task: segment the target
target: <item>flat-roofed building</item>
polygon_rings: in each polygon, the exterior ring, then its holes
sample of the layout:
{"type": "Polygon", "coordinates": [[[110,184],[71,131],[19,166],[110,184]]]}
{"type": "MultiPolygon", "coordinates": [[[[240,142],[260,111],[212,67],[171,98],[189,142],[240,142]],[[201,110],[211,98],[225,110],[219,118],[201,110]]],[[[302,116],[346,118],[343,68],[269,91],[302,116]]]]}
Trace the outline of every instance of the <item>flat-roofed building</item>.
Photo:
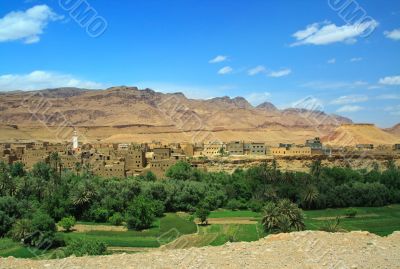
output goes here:
{"type": "Polygon", "coordinates": [[[308,140],[306,140],[305,146],[308,147],[309,147],[313,150],[322,150],[323,145],[322,144],[319,137],[316,137],[316,138],[308,140]]]}
{"type": "Polygon", "coordinates": [[[160,159],[169,159],[171,156],[171,149],[166,147],[163,147],[159,148],[154,148],[153,151],[153,159],[157,160],[160,159]]]}
{"type": "Polygon", "coordinates": [[[226,147],[226,151],[231,155],[244,155],[244,142],[242,141],[232,141],[228,143],[227,143],[226,147]]]}
{"type": "Polygon", "coordinates": [[[43,149],[27,149],[24,153],[21,160],[26,169],[31,169],[36,163],[46,161],[48,154],[47,150],[43,149]]]}
{"type": "Polygon", "coordinates": [[[266,153],[266,147],[265,143],[261,142],[251,142],[249,143],[245,143],[245,153],[251,155],[265,155],[266,153]]]}
{"type": "Polygon", "coordinates": [[[220,155],[222,151],[226,151],[226,147],[225,144],[219,141],[215,141],[213,142],[209,142],[204,144],[203,153],[202,155],[207,156],[213,156],[220,155]]]}
{"type": "Polygon", "coordinates": [[[271,152],[273,156],[310,156],[312,155],[312,151],[310,147],[298,147],[294,146],[296,147],[284,148],[280,147],[276,148],[271,148],[271,152]]]}

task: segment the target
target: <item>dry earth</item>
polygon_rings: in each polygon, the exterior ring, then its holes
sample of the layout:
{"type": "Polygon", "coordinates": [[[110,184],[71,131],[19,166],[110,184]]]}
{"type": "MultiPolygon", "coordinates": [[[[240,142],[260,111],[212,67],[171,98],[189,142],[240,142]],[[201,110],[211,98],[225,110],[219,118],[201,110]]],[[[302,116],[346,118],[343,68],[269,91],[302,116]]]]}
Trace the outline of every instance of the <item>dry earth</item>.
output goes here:
{"type": "Polygon", "coordinates": [[[322,232],[306,232],[272,235],[258,241],[250,243],[232,243],[217,247],[209,247],[173,250],[156,251],[147,253],[131,254],[121,254],[108,256],[76,258],[72,257],[60,260],[44,260],[38,261],[9,258],[0,259],[0,268],[93,268],[97,269],[108,268],[369,268],[373,269],[384,268],[400,268],[400,233],[396,232],[388,237],[382,237],[366,232],[339,233],[333,234],[322,232]]]}

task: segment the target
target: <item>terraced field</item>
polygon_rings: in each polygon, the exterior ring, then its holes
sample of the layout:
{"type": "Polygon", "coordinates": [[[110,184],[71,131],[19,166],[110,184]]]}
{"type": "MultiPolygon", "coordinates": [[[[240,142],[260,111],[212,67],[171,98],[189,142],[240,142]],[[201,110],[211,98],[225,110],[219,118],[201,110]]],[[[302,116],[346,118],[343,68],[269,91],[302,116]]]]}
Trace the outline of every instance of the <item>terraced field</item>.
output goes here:
{"type": "MultiPolygon", "coordinates": [[[[223,245],[227,242],[247,242],[256,241],[266,236],[261,223],[262,213],[247,211],[218,210],[210,213],[209,226],[197,225],[189,219],[189,213],[168,213],[162,218],[155,221],[152,228],[144,231],[128,231],[121,227],[114,227],[107,224],[79,223],[80,227],[85,227],[71,233],[59,233],[58,235],[67,239],[81,238],[87,240],[99,240],[106,243],[110,253],[119,253],[123,252],[130,253],[151,251],[161,249],[183,249],[192,247],[213,246],[223,245]]],[[[350,231],[364,230],[382,236],[390,234],[394,231],[400,231],[400,205],[390,205],[385,207],[371,208],[355,208],[357,215],[353,218],[345,217],[347,209],[332,209],[309,211],[305,211],[305,218],[306,230],[319,230],[329,221],[340,218],[340,227],[345,230],[350,231]]],[[[9,239],[0,239],[0,256],[5,257],[11,256],[23,258],[30,258],[34,257],[43,258],[50,257],[51,252],[45,252],[27,248],[9,239]]]]}

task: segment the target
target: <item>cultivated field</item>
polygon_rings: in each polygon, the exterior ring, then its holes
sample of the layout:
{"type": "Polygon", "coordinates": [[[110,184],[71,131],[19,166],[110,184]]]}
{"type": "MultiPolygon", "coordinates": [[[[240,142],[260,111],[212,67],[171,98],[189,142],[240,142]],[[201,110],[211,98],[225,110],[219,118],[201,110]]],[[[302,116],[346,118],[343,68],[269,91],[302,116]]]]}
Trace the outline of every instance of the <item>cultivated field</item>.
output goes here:
{"type": "MultiPolygon", "coordinates": [[[[104,224],[88,223],[79,223],[77,227],[92,226],[90,230],[77,230],[70,233],[58,233],[58,236],[63,236],[67,238],[81,238],[87,240],[97,240],[104,241],[108,246],[109,253],[131,253],[164,249],[176,249],[207,246],[218,246],[230,242],[247,242],[256,241],[266,236],[261,224],[262,213],[258,213],[250,211],[239,211],[219,210],[210,213],[208,226],[197,225],[189,219],[189,215],[185,213],[168,213],[162,218],[155,221],[152,228],[141,232],[133,231],[121,231],[122,227],[104,224]],[[105,225],[111,228],[104,229],[105,225]]],[[[340,217],[340,228],[349,231],[367,231],[382,236],[388,235],[395,231],[400,231],[400,205],[390,205],[385,207],[367,208],[356,208],[357,214],[353,219],[345,216],[347,209],[332,209],[309,211],[305,211],[306,230],[318,230],[329,222],[340,217]]],[[[56,255],[56,251],[47,252],[23,247],[17,242],[13,242],[9,239],[0,239],[0,256],[5,257],[12,256],[22,258],[49,258],[56,255]]]]}

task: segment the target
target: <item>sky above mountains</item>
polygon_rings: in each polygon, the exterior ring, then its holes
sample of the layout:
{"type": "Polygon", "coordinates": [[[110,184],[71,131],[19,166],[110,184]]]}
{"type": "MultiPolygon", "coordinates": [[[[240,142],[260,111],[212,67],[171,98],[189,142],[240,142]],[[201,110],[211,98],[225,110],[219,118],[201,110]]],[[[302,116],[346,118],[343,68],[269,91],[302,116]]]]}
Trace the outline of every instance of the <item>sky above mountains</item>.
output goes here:
{"type": "Polygon", "coordinates": [[[0,91],[27,90],[66,86],[89,88],[104,88],[117,85],[147,87],[164,92],[182,92],[190,98],[208,98],[220,96],[243,96],[254,105],[269,101],[281,108],[300,106],[310,101],[321,110],[349,117],[358,122],[373,122],[382,127],[388,127],[400,121],[400,1],[312,0],[308,1],[182,0],[113,1],[99,0],[3,0],[0,7],[0,91]]]}

